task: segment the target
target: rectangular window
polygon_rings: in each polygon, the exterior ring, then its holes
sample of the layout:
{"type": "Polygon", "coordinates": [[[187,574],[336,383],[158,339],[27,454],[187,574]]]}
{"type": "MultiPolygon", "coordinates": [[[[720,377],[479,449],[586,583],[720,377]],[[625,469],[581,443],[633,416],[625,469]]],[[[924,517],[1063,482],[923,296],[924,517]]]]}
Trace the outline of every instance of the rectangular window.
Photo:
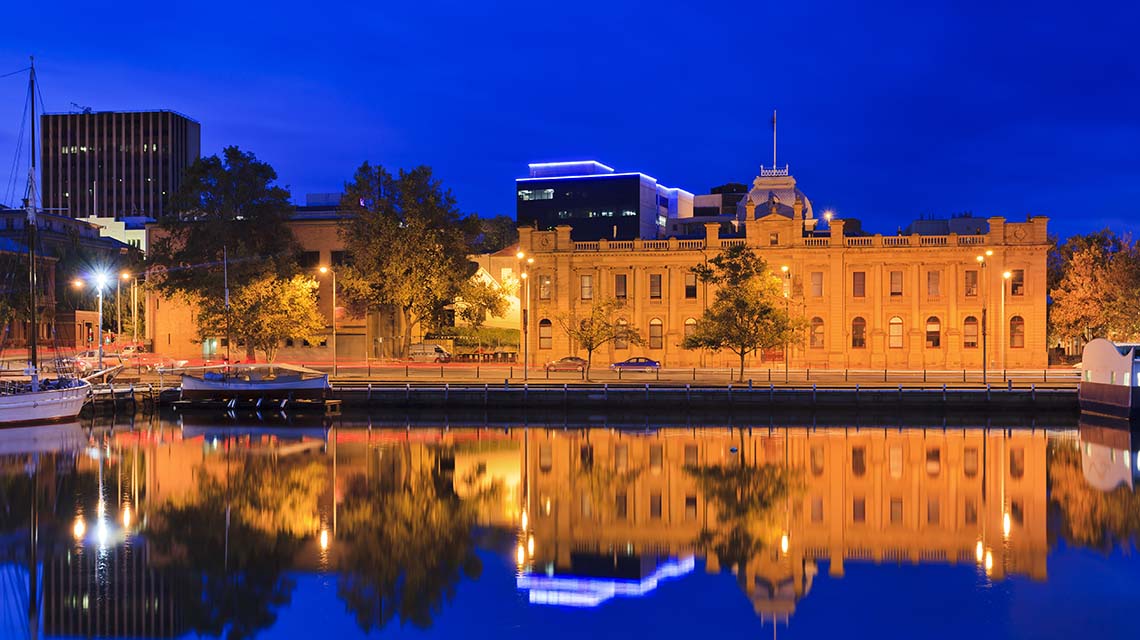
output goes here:
{"type": "Polygon", "coordinates": [[[580,296],[582,300],[592,300],[593,296],[593,279],[592,275],[582,275],[580,278],[580,296]]]}
{"type": "Polygon", "coordinates": [[[627,494],[623,491],[616,493],[615,500],[615,516],[617,520],[626,520],[628,513],[628,499],[627,494]]]}
{"type": "Polygon", "coordinates": [[[694,444],[687,444],[684,449],[684,461],[685,466],[693,467],[698,464],[698,447],[694,444]]]}
{"type": "Polygon", "coordinates": [[[893,524],[901,524],[903,519],[903,502],[901,498],[891,498],[890,503],[890,522],[893,524]]]}
{"type": "Polygon", "coordinates": [[[969,497],[965,499],[964,508],[964,514],[965,524],[970,525],[976,524],[978,519],[977,503],[974,498],[969,497]]]}
{"type": "Polygon", "coordinates": [[[538,189],[536,190],[518,190],[518,196],[519,200],[527,201],[542,200],[551,200],[554,196],[554,189],[538,189]]]}
{"type": "Polygon", "coordinates": [[[697,299],[697,276],[691,273],[685,274],[685,299],[697,299]]]}
{"type": "Polygon", "coordinates": [[[649,274],[649,298],[658,300],[662,298],[662,274],[649,274]]]}
{"type": "Polygon", "coordinates": [[[770,246],[775,246],[779,245],[779,233],[770,233],[770,246]]]}
{"type": "Polygon", "coordinates": [[[810,272],[811,294],[814,297],[823,297],[823,272],[810,272]]]}
{"type": "Polygon", "coordinates": [[[978,270],[965,270],[964,287],[964,294],[968,297],[976,297],[978,294],[978,270]]]}
{"type": "Polygon", "coordinates": [[[1023,296],[1025,291],[1025,273],[1023,269],[1016,269],[1011,270],[1010,289],[1010,295],[1015,296],[1023,296]]]}
{"type": "Polygon", "coordinates": [[[695,495],[687,495],[685,499],[685,520],[691,521],[697,519],[697,499],[695,495]]]}
{"type": "Polygon", "coordinates": [[[865,498],[861,497],[853,498],[853,508],[852,512],[853,522],[858,523],[862,523],[866,521],[866,505],[865,498]]]}
{"type": "Polygon", "coordinates": [[[866,276],[865,272],[860,271],[852,273],[852,297],[862,298],[866,296],[866,290],[865,286],[866,280],[866,276]]]}
{"type": "Polygon", "coordinates": [[[623,300],[627,298],[627,274],[616,274],[615,277],[614,296],[616,299],[623,300]]]}
{"type": "Polygon", "coordinates": [[[927,294],[929,298],[937,298],[941,296],[940,285],[940,271],[927,271],[927,294]]]}
{"type": "Polygon", "coordinates": [[[891,297],[903,296],[903,271],[891,271],[889,274],[890,287],[889,289],[891,297]]]}
{"type": "Polygon", "coordinates": [[[650,519],[660,520],[662,516],[662,494],[659,492],[655,492],[651,494],[650,501],[650,519]]]}
{"type": "Polygon", "coordinates": [[[940,521],[940,507],[938,498],[934,497],[928,498],[927,511],[927,523],[931,525],[938,525],[940,521]]]}
{"type": "Polygon", "coordinates": [[[650,469],[656,471],[661,471],[663,460],[663,446],[659,444],[655,444],[650,446],[649,456],[650,454],[650,469]]]}
{"type": "Polygon", "coordinates": [[[818,523],[823,521],[824,514],[823,507],[823,498],[818,496],[812,498],[811,509],[811,521],[814,523],[818,523]]]}
{"type": "Polygon", "coordinates": [[[548,275],[538,275],[538,292],[540,300],[550,300],[552,293],[552,276],[548,275]]]}

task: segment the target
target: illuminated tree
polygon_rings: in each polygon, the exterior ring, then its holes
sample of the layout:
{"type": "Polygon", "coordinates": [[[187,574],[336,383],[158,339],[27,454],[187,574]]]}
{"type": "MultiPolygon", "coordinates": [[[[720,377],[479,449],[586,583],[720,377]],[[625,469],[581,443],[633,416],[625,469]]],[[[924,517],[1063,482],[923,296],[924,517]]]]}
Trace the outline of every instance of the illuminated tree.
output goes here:
{"type": "Polygon", "coordinates": [[[309,277],[298,275],[288,279],[267,275],[242,286],[232,297],[228,315],[223,301],[215,300],[202,301],[199,319],[199,332],[204,336],[225,333],[228,323],[229,335],[245,342],[248,352],[252,353],[254,349],[262,351],[268,362],[273,362],[282,342],[286,340],[315,341],[324,333],[325,321],[317,306],[316,296],[317,282],[309,277]]]}
{"type": "Polygon", "coordinates": [[[589,379],[593,353],[604,345],[615,342],[624,342],[630,345],[639,346],[644,344],[644,340],[640,332],[631,324],[619,321],[618,315],[624,308],[624,303],[614,299],[603,299],[594,302],[584,314],[576,311],[558,316],[557,321],[573,343],[588,353],[585,375],[589,379]]]}

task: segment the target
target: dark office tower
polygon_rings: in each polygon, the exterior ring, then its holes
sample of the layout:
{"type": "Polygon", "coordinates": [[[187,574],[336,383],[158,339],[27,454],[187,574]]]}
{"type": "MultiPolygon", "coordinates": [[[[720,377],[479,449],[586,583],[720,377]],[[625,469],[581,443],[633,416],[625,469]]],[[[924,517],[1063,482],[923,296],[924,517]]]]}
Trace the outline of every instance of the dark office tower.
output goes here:
{"type": "Polygon", "coordinates": [[[158,218],[164,212],[169,196],[177,190],[184,169],[200,157],[200,126],[198,122],[172,111],[114,112],[86,112],[42,115],[42,160],[41,193],[43,207],[47,210],[77,218],[93,216],[119,218],[141,216],[158,218]]]}

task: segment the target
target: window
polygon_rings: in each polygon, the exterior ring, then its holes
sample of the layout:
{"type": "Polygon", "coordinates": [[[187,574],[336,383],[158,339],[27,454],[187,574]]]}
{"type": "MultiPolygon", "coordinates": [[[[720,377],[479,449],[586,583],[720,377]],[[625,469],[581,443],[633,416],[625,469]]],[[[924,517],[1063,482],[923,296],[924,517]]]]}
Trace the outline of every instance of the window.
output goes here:
{"type": "Polygon", "coordinates": [[[865,272],[852,272],[852,297],[863,298],[866,294],[865,282],[866,284],[866,276],[865,272]]]}
{"type": "Polygon", "coordinates": [[[694,444],[687,444],[684,448],[684,461],[685,466],[692,467],[698,465],[698,447],[694,444]]]}
{"type": "Polygon", "coordinates": [[[580,446],[580,460],[581,468],[585,470],[589,470],[593,468],[594,454],[594,450],[593,445],[588,444],[580,446]]]}
{"type": "Polygon", "coordinates": [[[823,511],[823,501],[822,497],[817,496],[812,498],[811,509],[811,521],[814,523],[818,523],[823,521],[824,512],[823,511]]]}
{"type": "Polygon", "coordinates": [[[928,499],[927,508],[927,523],[931,525],[938,525],[940,521],[940,505],[937,497],[932,497],[928,499]]]}
{"type": "Polygon", "coordinates": [[[593,296],[593,275],[580,275],[580,298],[583,300],[592,300],[593,296]]]}
{"type": "Polygon", "coordinates": [[[940,474],[941,466],[941,453],[940,448],[934,447],[926,449],[926,471],[930,477],[936,477],[940,474]]]}
{"type": "Polygon", "coordinates": [[[810,348],[824,348],[824,327],[823,320],[818,317],[813,317],[810,322],[810,348]]]}
{"type": "Polygon", "coordinates": [[[662,296],[662,274],[649,274],[649,299],[661,300],[662,296]]]}
{"type": "Polygon", "coordinates": [[[977,318],[973,316],[969,316],[965,318],[963,329],[963,348],[978,348],[979,325],[977,318]]]}
{"type": "Polygon", "coordinates": [[[650,321],[649,330],[649,349],[663,349],[663,322],[659,319],[655,318],[650,321]]]}
{"type": "Polygon", "coordinates": [[[697,321],[693,318],[689,318],[685,320],[684,327],[684,337],[688,338],[695,334],[696,327],[697,321]]]}
{"type": "Polygon", "coordinates": [[[823,297],[823,272],[810,272],[811,295],[815,297],[823,297]]]}
{"type": "Polygon", "coordinates": [[[865,498],[861,497],[853,498],[853,508],[852,513],[854,523],[863,523],[866,519],[866,507],[865,498]]]}
{"type": "Polygon", "coordinates": [[[616,274],[615,276],[614,297],[620,300],[627,298],[627,274],[616,274]]]}
{"type": "Polygon", "coordinates": [[[1019,447],[1010,449],[1009,458],[1009,468],[1011,477],[1016,479],[1023,478],[1025,471],[1025,455],[1024,448],[1019,447]]]}
{"type": "Polygon", "coordinates": [[[866,349],[866,321],[862,318],[855,318],[852,322],[852,349],[866,349]]]}
{"type": "Polygon", "coordinates": [[[539,467],[542,472],[545,473],[550,471],[552,467],[552,445],[548,443],[544,443],[539,445],[539,467]]]}
{"type": "Polygon", "coordinates": [[[940,287],[940,271],[927,271],[927,296],[930,298],[937,298],[941,296],[940,287]]]}
{"type": "Polygon", "coordinates": [[[926,325],[926,348],[940,348],[940,320],[936,317],[932,316],[927,318],[926,325]]]}
{"type": "Polygon", "coordinates": [[[900,317],[896,316],[889,319],[888,344],[888,348],[903,348],[903,323],[900,317]]]}
{"type": "Polygon", "coordinates": [[[978,449],[975,447],[968,447],[964,449],[963,460],[963,470],[965,477],[970,478],[976,477],[979,469],[979,460],[978,449]]]}
{"type": "Polygon", "coordinates": [[[779,233],[770,233],[769,242],[770,246],[775,246],[779,245],[779,233]]]}
{"type": "Polygon", "coordinates": [[[1023,348],[1025,345],[1025,329],[1024,320],[1019,316],[1015,316],[1010,319],[1009,344],[1010,348],[1023,348]]]}
{"type": "Polygon", "coordinates": [[[545,200],[552,200],[554,196],[554,189],[537,189],[535,190],[518,190],[518,199],[524,201],[545,200]]]}
{"type": "Polygon", "coordinates": [[[1011,270],[1010,289],[1010,295],[1015,296],[1023,296],[1025,289],[1025,275],[1023,269],[1016,269],[1011,270]]]}
{"type": "Polygon", "coordinates": [[[650,460],[649,462],[651,470],[660,471],[663,463],[663,446],[660,444],[655,444],[650,446],[649,453],[650,460]]]}
{"type": "Polygon", "coordinates": [[[628,349],[629,345],[628,341],[626,337],[625,329],[629,323],[624,318],[620,318],[617,322],[619,329],[614,340],[614,350],[621,350],[628,349]]]}
{"type": "Polygon", "coordinates": [[[583,518],[590,518],[592,515],[592,505],[589,493],[584,493],[581,495],[580,506],[581,514],[583,518]]]}
{"type": "Polygon", "coordinates": [[[893,524],[898,524],[902,523],[903,517],[903,503],[902,498],[891,498],[890,503],[890,522],[893,524]]]}
{"type": "Polygon", "coordinates": [[[815,476],[821,476],[824,470],[824,449],[822,445],[815,445],[811,447],[810,454],[810,461],[812,474],[815,476]]]}
{"type": "Polygon", "coordinates": [[[552,322],[548,319],[543,319],[539,322],[538,329],[538,347],[541,349],[552,349],[552,322]]]}
{"type": "Polygon", "coordinates": [[[964,504],[964,514],[965,524],[970,525],[977,524],[978,517],[977,504],[975,498],[967,497],[964,504]]]}
{"type": "Polygon", "coordinates": [[[628,499],[627,494],[623,491],[619,491],[615,497],[615,518],[618,520],[626,520],[628,515],[628,499]]]}
{"type": "Polygon", "coordinates": [[[552,292],[552,277],[549,275],[538,275],[538,292],[540,300],[550,300],[552,292]]]}
{"type": "Polygon", "coordinates": [[[902,477],[903,471],[903,451],[901,446],[896,444],[891,446],[888,454],[889,470],[889,474],[892,479],[898,479],[902,477]]]}
{"type": "Polygon", "coordinates": [[[965,270],[964,287],[964,294],[968,297],[976,297],[978,294],[978,270],[965,270]]]}
{"type": "Polygon", "coordinates": [[[629,449],[627,444],[620,444],[615,447],[614,460],[614,465],[615,471],[622,472],[626,471],[628,467],[628,457],[629,449]]]}
{"type": "Polygon", "coordinates": [[[695,495],[687,495],[685,498],[685,514],[684,516],[685,520],[696,520],[697,516],[697,499],[695,495]]]}
{"type": "Polygon", "coordinates": [[[650,501],[650,518],[658,520],[662,518],[662,496],[660,492],[655,492],[651,494],[650,501]]]}
{"type": "Polygon", "coordinates": [[[697,299],[697,275],[692,273],[687,273],[685,276],[685,299],[697,299]]]}
{"type": "Polygon", "coordinates": [[[852,472],[856,477],[860,477],[864,475],[866,471],[866,452],[864,447],[860,446],[858,447],[853,447],[851,453],[851,458],[852,472]]]}
{"type": "Polygon", "coordinates": [[[892,271],[889,273],[890,287],[890,296],[895,297],[903,295],[903,271],[892,271]]]}

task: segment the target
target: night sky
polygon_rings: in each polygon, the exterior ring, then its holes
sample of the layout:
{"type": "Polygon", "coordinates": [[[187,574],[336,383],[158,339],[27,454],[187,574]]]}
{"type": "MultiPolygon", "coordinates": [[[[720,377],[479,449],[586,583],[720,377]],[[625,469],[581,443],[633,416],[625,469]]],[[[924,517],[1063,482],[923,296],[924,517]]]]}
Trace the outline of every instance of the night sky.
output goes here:
{"type": "MultiPolygon", "coordinates": [[[[307,192],[337,192],[363,159],[394,167],[428,163],[454,191],[464,212],[514,215],[514,178],[524,176],[528,162],[593,158],[621,170],[638,170],[698,194],[726,181],[749,182],[771,158],[770,111],[779,109],[779,164],[787,163],[817,208],[860,219],[869,230],[890,233],[919,215],[946,216],[963,211],[1022,220],[1027,212],[1051,216],[1051,229],[1062,235],[1104,228],[1135,232],[1140,186],[1140,53],[1136,48],[1140,3],[862,2],[641,2],[339,3],[160,3],[117,1],[113,12],[98,2],[5,3],[0,74],[20,69],[34,52],[48,111],[68,111],[72,102],[99,110],[175,109],[200,121],[204,155],[234,143],[271,163],[299,202],[307,192]]],[[[0,78],[0,172],[7,186],[27,77],[0,78]]]]}

